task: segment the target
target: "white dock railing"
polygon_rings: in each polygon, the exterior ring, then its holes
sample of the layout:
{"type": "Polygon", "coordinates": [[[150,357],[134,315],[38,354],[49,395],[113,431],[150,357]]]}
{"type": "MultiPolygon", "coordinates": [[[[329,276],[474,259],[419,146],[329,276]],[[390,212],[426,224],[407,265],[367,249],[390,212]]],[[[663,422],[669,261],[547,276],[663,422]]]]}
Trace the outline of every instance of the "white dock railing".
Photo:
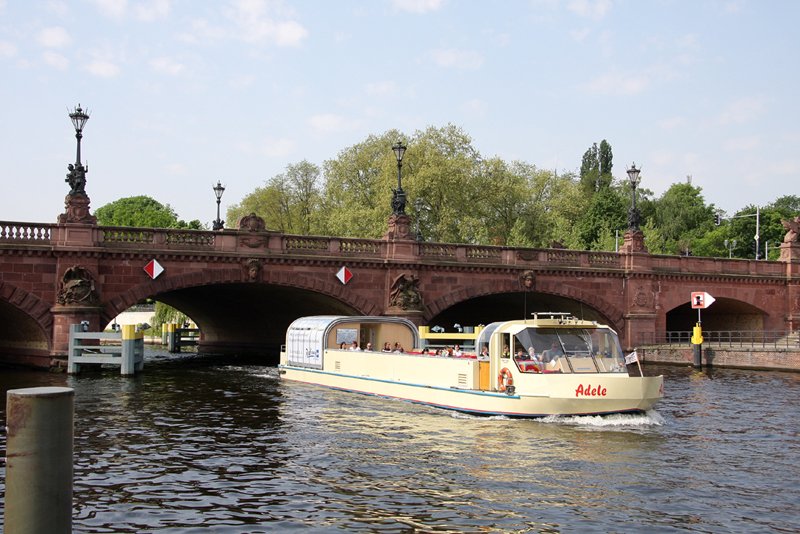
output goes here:
{"type": "Polygon", "coordinates": [[[81,324],[71,325],[68,352],[68,374],[78,374],[82,365],[89,364],[98,364],[119,365],[121,375],[133,375],[137,371],[143,370],[144,360],[144,343],[143,332],[137,331],[135,325],[122,325],[121,332],[108,333],[104,332],[85,332],[81,324]]]}

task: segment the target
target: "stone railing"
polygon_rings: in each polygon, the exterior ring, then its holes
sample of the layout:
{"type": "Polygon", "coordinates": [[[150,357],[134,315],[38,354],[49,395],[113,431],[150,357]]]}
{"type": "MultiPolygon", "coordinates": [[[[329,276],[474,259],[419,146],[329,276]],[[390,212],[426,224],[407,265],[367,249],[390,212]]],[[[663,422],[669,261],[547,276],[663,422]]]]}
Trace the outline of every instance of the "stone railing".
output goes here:
{"type": "Polygon", "coordinates": [[[50,244],[53,230],[56,224],[31,223],[17,222],[0,222],[0,241],[5,242],[20,242],[38,244],[50,244]]]}
{"type": "Polygon", "coordinates": [[[98,227],[99,239],[104,245],[113,247],[118,246],[124,247],[149,246],[155,248],[187,248],[208,250],[214,248],[215,240],[215,233],[210,231],[177,229],[150,229],[127,227],[98,227]]]}

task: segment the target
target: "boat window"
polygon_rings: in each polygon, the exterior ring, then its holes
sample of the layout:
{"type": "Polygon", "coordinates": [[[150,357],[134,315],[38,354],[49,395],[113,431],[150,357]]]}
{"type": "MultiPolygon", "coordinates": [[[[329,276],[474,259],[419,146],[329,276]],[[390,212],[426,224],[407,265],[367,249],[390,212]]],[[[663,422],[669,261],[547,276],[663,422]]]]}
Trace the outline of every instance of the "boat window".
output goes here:
{"type": "Polygon", "coordinates": [[[529,328],[520,332],[515,336],[519,345],[533,349],[537,359],[545,363],[545,370],[572,373],[627,372],[618,338],[614,332],[607,328],[585,329],[581,328],[529,328]]]}

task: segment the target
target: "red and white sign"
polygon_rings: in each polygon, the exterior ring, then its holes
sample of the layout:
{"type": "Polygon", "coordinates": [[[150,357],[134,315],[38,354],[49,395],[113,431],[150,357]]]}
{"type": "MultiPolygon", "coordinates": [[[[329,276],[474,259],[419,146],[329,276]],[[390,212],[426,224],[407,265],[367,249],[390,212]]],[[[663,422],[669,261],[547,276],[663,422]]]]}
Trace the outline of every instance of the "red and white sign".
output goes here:
{"type": "Polygon", "coordinates": [[[344,266],[336,273],[336,277],[340,280],[341,283],[346,285],[352,278],[353,276],[352,272],[345,266],[344,266]]]}
{"type": "Polygon", "coordinates": [[[164,272],[164,269],[157,260],[153,259],[144,266],[144,270],[152,279],[156,279],[158,276],[164,272]]]}
{"type": "Polygon", "coordinates": [[[691,292],[691,305],[692,309],[704,309],[711,305],[715,300],[711,295],[705,292],[691,292]]]}

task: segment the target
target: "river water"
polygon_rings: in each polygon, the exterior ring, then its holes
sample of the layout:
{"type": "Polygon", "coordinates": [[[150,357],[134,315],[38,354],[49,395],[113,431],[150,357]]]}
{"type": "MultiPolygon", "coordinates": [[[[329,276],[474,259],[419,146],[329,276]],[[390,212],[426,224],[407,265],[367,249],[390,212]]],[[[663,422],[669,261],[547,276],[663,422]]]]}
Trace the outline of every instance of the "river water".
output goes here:
{"type": "MultiPolygon", "coordinates": [[[[646,374],[665,373],[665,400],[647,415],[535,420],[472,417],[397,401],[340,392],[307,385],[279,382],[275,368],[185,355],[177,358],[150,352],[143,374],[127,379],[110,370],[71,377],[60,374],[0,371],[3,425],[5,424],[5,390],[50,385],[75,389],[74,531],[95,533],[337,531],[400,532],[800,532],[800,446],[798,416],[800,374],[728,370],[701,373],[686,367],[648,367],[646,374]]],[[[4,497],[4,468],[0,497],[4,497]]]]}

